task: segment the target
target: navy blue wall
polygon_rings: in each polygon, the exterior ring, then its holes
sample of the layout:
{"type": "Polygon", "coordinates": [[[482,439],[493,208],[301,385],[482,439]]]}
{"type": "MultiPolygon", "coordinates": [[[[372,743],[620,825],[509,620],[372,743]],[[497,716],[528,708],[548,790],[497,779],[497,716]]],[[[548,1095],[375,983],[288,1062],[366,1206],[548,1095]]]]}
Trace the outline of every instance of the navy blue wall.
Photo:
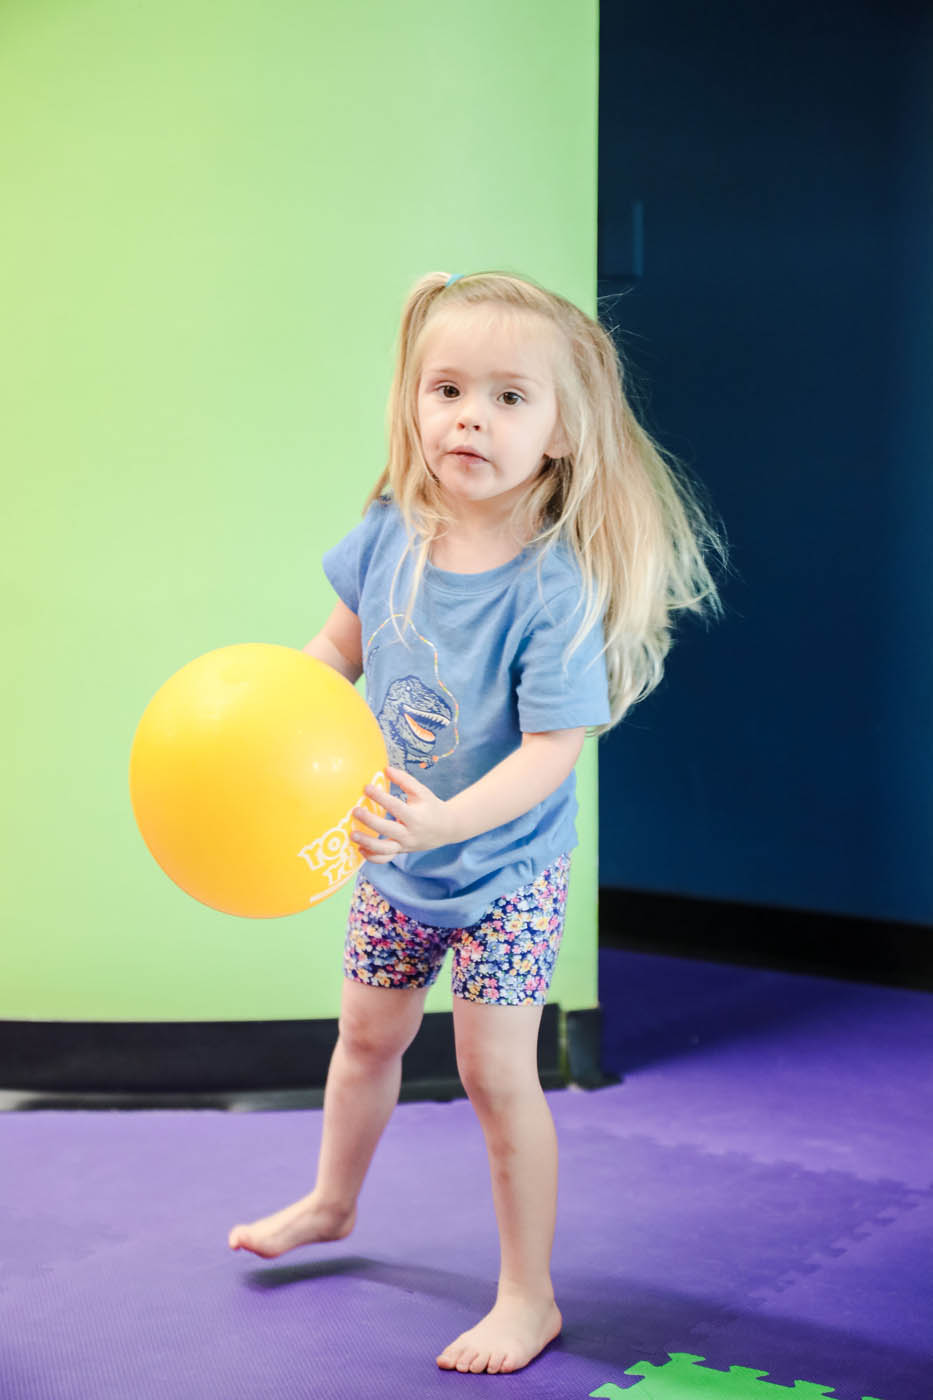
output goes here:
{"type": "Polygon", "coordinates": [[[729,538],[732,572],[720,581],[727,617],[708,628],[691,620],[680,626],[663,683],[600,747],[601,885],[913,922],[933,921],[933,257],[933,26],[927,5],[784,1],[776,5],[639,1],[602,7],[600,50],[600,306],[642,390],[642,415],[653,434],[703,482],[729,538]],[[644,263],[638,280],[632,234],[632,201],[644,203],[644,263]]]}

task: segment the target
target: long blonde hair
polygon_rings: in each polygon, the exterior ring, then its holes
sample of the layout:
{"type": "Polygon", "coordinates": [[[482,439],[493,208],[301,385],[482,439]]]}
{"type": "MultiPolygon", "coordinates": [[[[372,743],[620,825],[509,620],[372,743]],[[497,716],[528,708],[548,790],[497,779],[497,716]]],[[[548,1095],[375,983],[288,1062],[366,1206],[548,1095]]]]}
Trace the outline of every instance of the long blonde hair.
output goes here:
{"type": "Polygon", "coordinates": [[[707,518],[680,465],[653,440],[637,420],[624,393],[625,369],[611,336],[573,303],[525,278],[496,271],[464,275],[448,287],[449,274],[437,271],[421,278],[412,286],[402,312],[394,376],[387,405],[388,462],[364,506],[390,492],[404,519],[416,563],[406,622],[411,611],[432,540],[450,523],[440,489],[423,456],[418,428],[417,397],[424,332],[438,312],[487,305],[493,315],[506,311],[539,314],[561,331],[555,381],[559,423],[569,450],[566,456],[547,460],[516,507],[512,524],[543,555],[562,540],[573,549],[583,577],[583,617],[567,652],[571,655],[595,623],[602,619],[611,719],[591,732],[604,733],[659,684],[677,611],[722,613],[718,592],[703,555],[708,549],[726,563],[726,546],[707,518]]]}

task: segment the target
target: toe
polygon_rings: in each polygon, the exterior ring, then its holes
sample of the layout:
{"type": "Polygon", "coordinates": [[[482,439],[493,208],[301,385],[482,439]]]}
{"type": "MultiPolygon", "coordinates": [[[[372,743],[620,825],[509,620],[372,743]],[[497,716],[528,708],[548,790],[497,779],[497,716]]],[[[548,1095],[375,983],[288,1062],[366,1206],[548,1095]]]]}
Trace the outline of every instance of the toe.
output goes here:
{"type": "Polygon", "coordinates": [[[502,1368],[503,1363],[505,1359],[505,1353],[494,1353],[490,1357],[487,1367],[487,1372],[491,1374],[498,1373],[502,1368]]]}
{"type": "Polygon", "coordinates": [[[437,1357],[437,1364],[444,1369],[457,1369],[463,1352],[463,1347],[456,1343],[452,1343],[437,1357]]]}

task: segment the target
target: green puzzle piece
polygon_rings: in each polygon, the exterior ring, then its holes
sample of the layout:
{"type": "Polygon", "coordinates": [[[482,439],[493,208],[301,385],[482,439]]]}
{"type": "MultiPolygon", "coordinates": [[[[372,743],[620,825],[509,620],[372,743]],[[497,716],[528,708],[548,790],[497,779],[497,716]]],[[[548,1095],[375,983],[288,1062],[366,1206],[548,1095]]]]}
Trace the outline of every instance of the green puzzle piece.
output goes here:
{"type": "MultiPolygon", "coordinates": [[[[765,1381],[768,1372],[741,1366],[732,1366],[727,1373],[699,1365],[706,1358],[686,1353],[671,1353],[668,1362],[659,1367],[643,1360],[626,1369],[625,1375],[641,1375],[643,1379],[640,1385],[624,1390],[610,1381],[590,1393],[591,1400],[778,1400],[779,1396],[796,1400],[826,1400],[834,1388],[815,1382],[797,1380],[789,1387],[765,1381]]],[[[877,1397],[862,1397],[862,1400],[877,1400],[877,1397]]]]}

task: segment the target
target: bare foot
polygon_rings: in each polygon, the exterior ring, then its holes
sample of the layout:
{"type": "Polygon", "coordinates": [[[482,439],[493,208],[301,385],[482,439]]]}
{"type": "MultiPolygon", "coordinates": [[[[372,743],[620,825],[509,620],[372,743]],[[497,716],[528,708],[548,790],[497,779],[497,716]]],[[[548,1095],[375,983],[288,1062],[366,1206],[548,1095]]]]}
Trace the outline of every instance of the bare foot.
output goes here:
{"type": "Polygon", "coordinates": [[[473,1328],[462,1334],[436,1358],[439,1368],[464,1372],[504,1373],[516,1371],[526,1366],[561,1331],[562,1317],[553,1299],[535,1299],[513,1297],[498,1300],[491,1311],[473,1328]]]}
{"type": "Polygon", "coordinates": [[[352,1231],[356,1218],[355,1204],[349,1210],[320,1204],[312,1193],[297,1202],[271,1215],[249,1224],[236,1226],[231,1230],[228,1241],[231,1250],[246,1249],[264,1258],[274,1258],[297,1246],[342,1239],[352,1231]]]}

